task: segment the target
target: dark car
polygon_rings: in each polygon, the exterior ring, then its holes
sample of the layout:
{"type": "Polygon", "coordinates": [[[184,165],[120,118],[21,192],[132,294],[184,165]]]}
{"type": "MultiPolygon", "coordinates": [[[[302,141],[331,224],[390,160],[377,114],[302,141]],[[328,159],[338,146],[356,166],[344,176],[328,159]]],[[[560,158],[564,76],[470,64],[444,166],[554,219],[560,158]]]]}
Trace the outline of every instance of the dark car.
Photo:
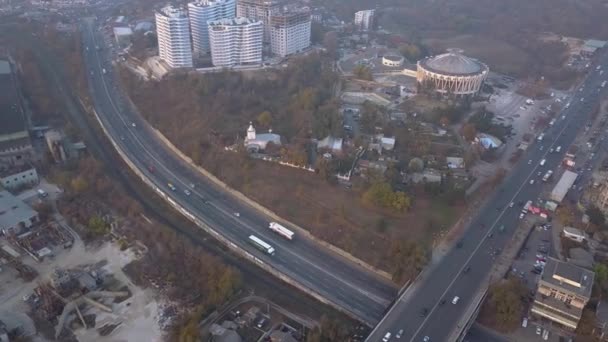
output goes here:
{"type": "Polygon", "coordinates": [[[446,303],[446,301],[447,300],[443,299],[439,302],[439,305],[442,305],[446,303]]]}
{"type": "Polygon", "coordinates": [[[420,317],[426,317],[428,315],[428,311],[430,311],[426,308],[423,308],[420,313],[420,317]]]}
{"type": "Polygon", "coordinates": [[[463,271],[464,274],[468,273],[471,269],[471,268],[470,266],[466,266],[463,271]]]}

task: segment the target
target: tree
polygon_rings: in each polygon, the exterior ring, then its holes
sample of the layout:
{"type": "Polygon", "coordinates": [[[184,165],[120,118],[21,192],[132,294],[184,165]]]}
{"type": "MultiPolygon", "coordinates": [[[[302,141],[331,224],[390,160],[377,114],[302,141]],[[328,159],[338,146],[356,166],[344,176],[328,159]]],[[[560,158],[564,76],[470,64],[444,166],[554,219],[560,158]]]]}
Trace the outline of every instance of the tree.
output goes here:
{"type": "Polygon", "coordinates": [[[463,136],[468,142],[472,142],[475,138],[477,134],[477,132],[475,124],[471,123],[467,123],[463,126],[462,131],[463,136]]]}
{"type": "Polygon", "coordinates": [[[337,59],[338,57],[338,37],[336,32],[335,31],[332,31],[325,33],[323,40],[323,46],[326,50],[328,55],[333,59],[337,59]]]}
{"type": "Polygon", "coordinates": [[[595,265],[593,269],[595,273],[595,281],[596,283],[604,293],[608,291],[608,268],[607,264],[599,263],[595,265]]]}
{"type": "Polygon", "coordinates": [[[354,77],[362,80],[371,81],[373,80],[373,75],[371,70],[369,67],[362,65],[358,65],[354,68],[353,73],[354,77]]]}
{"type": "Polygon", "coordinates": [[[508,280],[501,281],[490,286],[487,299],[484,303],[481,315],[491,322],[494,328],[502,332],[508,332],[517,328],[524,309],[524,305],[521,298],[526,296],[527,290],[523,283],[517,279],[513,278],[508,280]]]}
{"type": "Polygon", "coordinates": [[[589,217],[589,221],[593,224],[599,227],[605,226],[604,225],[606,220],[604,215],[602,211],[596,206],[593,205],[588,208],[587,207],[586,213],[589,217]]]}
{"type": "Polygon", "coordinates": [[[410,160],[408,164],[408,170],[413,173],[416,172],[420,172],[422,171],[424,167],[424,163],[422,159],[420,158],[415,157],[410,160]]]}
{"type": "Polygon", "coordinates": [[[362,105],[361,112],[361,119],[360,123],[361,125],[361,129],[366,133],[371,134],[375,132],[375,126],[383,126],[384,118],[384,110],[380,107],[369,101],[365,101],[362,105]]]}
{"type": "Polygon", "coordinates": [[[98,236],[103,235],[108,232],[109,232],[109,225],[98,216],[93,216],[91,217],[90,217],[88,222],[87,227],[91,233],[98,236]]]}
{"type": "Polygon", "coordinates": [[[411,240],[394,240],[389,251],[388,256],[390,260],[392,278],[397,283],[402,284],[406,282],[407,280],[415,278],[428,262],[428,257],[427,253],[422,246],[411,240]]]}
{"type": "Polygon", "coordinates": [[[399,48],[400,53],[404,56],[411,62],[413,63],[417,61],[422,57],[422,53],[420,48],[417,45],[413,44],[408,43],[401,45],[399,48]]]}
{"type": "Polygon", "coordinates": [[[363,201],[376,206],[392,209],[397,212],[401,212],[408,209],[411,205],[409,197],[404,192],[398,191],[393,191],[389,183],[385,181],[377,182],[371,185],[367,191],[363,193],[363,201]]]}
{"type": "Polygon", "coordinates": [[[268,126],[269,128],[272,122],[272,116],[270,112],[268,111],[263,111],[263,112],[259,114],[256,121],[262,126],[267,128],[268,126]]]}

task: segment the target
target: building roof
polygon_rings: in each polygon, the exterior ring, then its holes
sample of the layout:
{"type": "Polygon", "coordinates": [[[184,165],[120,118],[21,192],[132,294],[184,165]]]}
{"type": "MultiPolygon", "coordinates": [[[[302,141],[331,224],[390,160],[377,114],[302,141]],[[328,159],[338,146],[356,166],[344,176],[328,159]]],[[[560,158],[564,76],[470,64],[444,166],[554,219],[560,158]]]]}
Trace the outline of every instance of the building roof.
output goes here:
{"type": "Polygon", "coordinates": [[[0,75],[10,74],[11,72],[10,62],[4,60],[0,60],[0,75]]]}
{"type": "Polygon", "coordinates": [[[132,35],[133,33],[132,29],[128,27],[114,27],[114,29],[113,30],[115,35],[132,35]]]}
{"type": "Polygon", "coordinates": [[[10,134],[24,131],[26,130],[25,121],[22,113],[17,91],[15,87],[11,73],[11,69],[10,64],[6,61],[0,60],[0,135],[10,134]]]}
{"type": "Polygon", "coordinates": [[[446,157],[446,162],[448,166],[448,168],[464,168],[465,166],[464,158],[458,157],[446,157]]]}
{"type": "Polygon", "coordinates": [[[599,40],[594,39],[590,39],[585,41],[584,46],[594,48],[596,49],[603,48],[606,44],[608,42],[599,40]]]}
{"type": "Polygon", "coordinates": [[[478,141],[483,147],[487,149],[492,148],[497,148],[501,146],[503,144],[501,140],[494,136],[484,133],[480,133],[476,136],[478,141]]]}
{"type": "Polygon", "coordinates": [[[7,191],[0,191],[0,229],[8,228],[17,226],[19,223],[27,221],[33,217],[37,216],[37,212],[35,211],[28,205],[7,191]]]}
{"type": "Polygon", "coordinates": [[[421,63],[427,68],[440,73],[455,75],[464,75],[480,73],[486,71],[487,67],[483,64],[472,58],[467,57],[461,54],[460,51],[454,50],[447,53],[431,57],[425,58],[421,63]]]}
{"type": "Polygon", "coordinates": [[[594,273],[593,272],[577,266],[552,258],[548,258],[547,262],[541,275],[541,281],[553,286],[586,298],[590,298],[594,277],[594,273]]]}
{"type": "Polygon", "coordinates": [[[147,21],[143,21],[136,24],[134,30],[137,31],[149,31],[153,29],[154,25],[152,22],[147,21]]]}
{"type": "Polygon", "coordinates": [[[329,149],[335,151],[340,151],[342,150],[343,140],[342,138],[338,138],[330,136],[327,136],[327,137],[318,142],[317,147],[319,149],[329,149]]]}
{"type": "Polygon", "coordinates": [[[582,231],[576,228],[572,227],[564,227],[563,230],[564,233],[567,234],[574,236],[578,236],[584,238],[586,238],[586,234],[582,231]]]}
{"type": "Polygon", "coordinates": [[[396,141],[397,140],[393,137],[388,137],[382,136],[380,139],[382,146],[383,149],[387,150],[391,150],[394,148],[396,141]]]}

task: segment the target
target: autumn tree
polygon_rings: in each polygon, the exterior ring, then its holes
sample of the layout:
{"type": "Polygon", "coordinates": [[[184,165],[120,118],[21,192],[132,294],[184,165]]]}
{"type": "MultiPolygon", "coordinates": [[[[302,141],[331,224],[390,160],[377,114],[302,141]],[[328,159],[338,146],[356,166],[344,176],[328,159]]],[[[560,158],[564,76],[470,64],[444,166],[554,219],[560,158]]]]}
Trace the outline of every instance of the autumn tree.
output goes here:
{"type": "Polygon", "coordinates": [[[371,70],[369,67],[362,65],[358,65],[353,69],[353,74],[355,78],[368,81],[372,81],[373,79],[373,75],[371,70]]]}
{"type": "Polygon", "coordinates": [[[498,330],[502,332],[508,332],[512,331],[518,327],[520,319],[524,311],[524,304],[521,298],[527,294],[527,289],[519,279],[512,279],[501,281],[490,286],[486,300],[482,309],[482,315],[498,330]]]}
{"type": "Polygon", "coordinates": [[[467,123],[463,125],[462,132],[463,137],[469,142],[472,142],[475,138],[477,134],[477,131],[475,125],[471,123],[467,123]]]}
{"type": "Polygon", "coordinates": [[[599,227],[603,227],[605,223],[606,219],[603,213],[597,206],[591,205],[585,212],[589,217],[589,221],[593,224],[599,227]]]}
{"type": "Polygon", "coordinates": [[[392,279],[397,283],[401,284],[416,277],[422,270],[428,261],[428,252],[419,244],[410,240],[394,240],[389,250],[388,257],[390,260],[392,279]]]}
{"type": "Polygon", "coordinates": [[[266,128],[270,127],[270,126],[272,122],[272,116],[270,112],[268,111],[262,111],[258,116],[256,121],[263,127],[267,127],[266,128]]]}
{"type": "Polygon", "coordinates": [[[419,60],[422,56],[422,52],[421,49],[415,44],[408,43],[401,45],[399,48],[400,53],[407,58],[410,62],[414,63],[419,60]]]}
{"type": "Polygon", "coordinates": [[[391,209],[397,212],[402,212],[411,206],[410,199],[404,192],[398,191],[393,191],[390,184],[387,182],[377,182],[369,187],[369,188],[363,195],[363,201],[376,206],[391,209]]]}
{"type": "Polygon", "coordinates": [[[416,157],[409,160],[408,167],[409,172],[421,172],[424,168],[424,163],[422,159],[416,157]]]}

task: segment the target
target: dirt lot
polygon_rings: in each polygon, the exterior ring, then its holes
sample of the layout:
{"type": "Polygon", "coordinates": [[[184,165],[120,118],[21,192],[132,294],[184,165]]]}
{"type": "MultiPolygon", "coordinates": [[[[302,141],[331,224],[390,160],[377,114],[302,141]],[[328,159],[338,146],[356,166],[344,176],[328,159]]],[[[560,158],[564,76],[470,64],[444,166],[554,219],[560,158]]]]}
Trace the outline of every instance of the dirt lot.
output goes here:
{"type": "MultiPolygon", "coordinates": [[[[384,264],[391,241],[395,238],[404,238],[418,241],[429,245],[433,235],[443,228],[448,228],[462,211],[463,207],[448,207],[431,201],[425,197],[413,195],[413,206],[407,213],[397,214],[367,207],[361,202],[361,192],[356,184],[352,189],[329,185],[317,175],[308,172],[295,170],[256,160],[249,174],[250,182],[240,190],[250,197],[268,207],[282,216],[307,229],[317,236],[338,246],[375,265],[385,268],[384,264]],[[385,220],[386,228],[379,227],[381,219],[385,220]]],[[[238,173],[229,172],[236,169],[225,165],[221,170],[222,178],[233,184],[238,182],[234,177],[238,177],[238,173]]],[[[226,159],[235,162],[232,155],[226,154],[226,159]]]]}

